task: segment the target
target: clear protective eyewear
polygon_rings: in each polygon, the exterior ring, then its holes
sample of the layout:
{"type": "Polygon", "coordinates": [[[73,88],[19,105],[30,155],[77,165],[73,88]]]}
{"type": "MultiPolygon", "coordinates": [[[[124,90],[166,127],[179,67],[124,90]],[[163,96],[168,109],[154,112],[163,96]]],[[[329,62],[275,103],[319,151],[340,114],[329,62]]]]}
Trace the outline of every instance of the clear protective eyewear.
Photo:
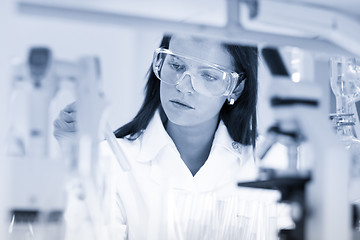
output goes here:
{"type": "Polygon", "coordinates": [[[191,57],[176,54],[169,50],[163,48],[159,48],[154,51],[153,64],[153,70],[156,76],[162,81],[168,84],[174,85],[178,85],[186,76],[190,76],[193,89],[199,93],[208,96],[229,96],[234,90],[237,85],[239,77],[239,74],[233,71],[227,69],[216,64],[208,63],[202,60],[191,57]]]}

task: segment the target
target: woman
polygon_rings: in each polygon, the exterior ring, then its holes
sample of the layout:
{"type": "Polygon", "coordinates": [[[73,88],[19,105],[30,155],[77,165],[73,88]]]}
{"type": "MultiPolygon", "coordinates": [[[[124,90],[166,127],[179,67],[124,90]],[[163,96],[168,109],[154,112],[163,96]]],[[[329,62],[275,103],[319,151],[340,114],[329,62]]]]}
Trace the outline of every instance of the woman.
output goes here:
{"type": "MultiPolygon", "coordinates": [[[[257,209],[260,205],[254,205],[254,199],[259,199],[258,193],[248,194],[236,187],[236,181],[245,178],[253,173],[254,167],[251,149],[255,147],[256,133],[257,69],[257,48],[225,44],[205,39],[175,35],[163,37],[160,48],[155,50],[152,69],[149,73],[144,103],[138,113],[132,121],[115,131],[119,143],[130,163],[135,181],[130,181],[118,166],[111,167],[114,185],[115,201],[109,200],[111,224],[115,236],[132,239],[176,239],[209,239],[240,238],[245,239],[252,234],[259,234],[259,215],[257,209]],[[192,207],[198,211],[188,210],[192,207]]],[[[67,114],[75,111],[74,104],[65,110],[55,122],[55,135],[59,136],[65,132],[75,131],[74,119],[67,114]]],[[[104,143],[102,149],[102,158],[115,159],[111,151],[104,143]]],[[[263,232],[270,231],[264,228],[263,232]]]]}

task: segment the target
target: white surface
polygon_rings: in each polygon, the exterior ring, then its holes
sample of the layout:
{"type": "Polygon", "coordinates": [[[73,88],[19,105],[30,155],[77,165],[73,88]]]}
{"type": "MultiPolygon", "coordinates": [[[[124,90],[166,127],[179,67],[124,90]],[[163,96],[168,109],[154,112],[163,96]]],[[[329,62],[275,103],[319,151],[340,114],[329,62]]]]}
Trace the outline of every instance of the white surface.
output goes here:
{"type": "Polygon", "coordinates": [[[226,22],[226,1],[222,0],[211,0],[213,1],[199,0],[195,1],[189,0],[178,1],[172,0],[153,0],[149,1],[143,0],[123,1],[119,0],[95,1],[81,0],[73,1],[69,0],[61,1],[31,0],[22,0],[18,3],[30,3],[38,5],[47,6],[69,7],[73,9],[79,9],[102,12],[106,12],[110,14],[121,14],[147,18],[164,19],[168,20],[186,22],[208,24],[220,26],[224,25],[226,22]]]}
{"type": "MultiPolygon", "coordinates": [[[[5,80],[9,77],[9,63],[7,60],[10,54],[7,50],[8,49],[9,39],[10,24],[6,21],[10,14],[8,10],[9,5],[8,1],[3,1],[1,5],[0,12],[0,28],[2,33],[2,37],[0,39],[0,48],[1,52],[0,57],[0,64],[1,68],[0,75],[1,80],[0,95],[0,123],[2,127],[0,129],[0,158],[3,159],[4,153],[5,129],[6,130],[5,123],[6,125],[6,116],[5,112],[7,100],[8,100],[7,95],[9,86],[9,82],[5,80]]],[[[0,168],[0,216],[6,216],[5,213],[5,203],[7,200],[8,195],[6,194],[8,185],[5,179],[9,179],[9,175],[8,166],[2,164],[0,168]]],[[[5,234],[7,230],[4,223],[5,219],[2,217],[0,219],[0,239],[5,239],[5,234]]]]}
{"type": "MultiPolygon", "coordinates": [[[[330,37],[318,38],[307,38],[299,37],[298,34],[292,35],[293,29],[288,28],[284,30],[287,34],[283,35],[276,31],[269,31],[272,27],[267,26],[265,32],[264,28],[259,31],[255,28],[244,29],[239,24],[239,15],[242,16],[243,12],[237,13],[239,5],[236,0],[196,1],[192,1],[188,0],[179,2],[158,0],[150,2],[138,0],[134,2],[130,3],[123,1],[93,1],[89,2],[81,1],[72,2],[66,1],[60,1],[50,2],[42,0],[19,0],[17,3],[18,10],[23,14],[36,15],[48,18],[70,19],[76,21],[80,21],[110,25],[129,26],[138,29],[158,29],[162,31],[186,33],[215,38],[223,40],[247,44],[270,43],[275,46],[280,46],[289,45],[303,47],[317,51],[340,52],[344,55],[344,50],[329,41],[330,37]]],[[[269,3],[276,3],[277,1],[264,0],[259,4],[269,3]]],[[[307,10],[302,15],[306,19],[307,10]]],[[[286,8],[280,11],[287,12],[286,8]]],[[[291,4],[294,2],[285,1],[291,4]]],[[[308,32],[304,35],[309,36],[308,32]]],[[[315,35],[311,32],[310,36],[315,35]]]]}
{"type": "Polygon", "coordinates": [[[306,0],[297,0],[293,1],[296,2],[300,4],[304,4],[316,6],[323,6],[330,9],[335,9],[337,10],[345,13],[352,17],[356,18],[360,21],[360,1],[356,0],[306,0]]]}
{"type": "MultiPolygon", "coordinates": [[[[131,1],[119,0],[77,0],[51,1],[51,2],[44,0],[18,0],[19,3],[29,3],[47,6],[68,6],[77,9],[84,9],[100,11],[106,11],[110,13],[119,13],[143,17],[147,17],[187,22],[208,24],[220,26],[225,24],[227,19],[226,12],[226,0],[214,0],[210,1],[204,0],[199,0],[195,1],[191,0],[184,0],[180,1],[172,0],[153,0],[149,1],[145,0],[135,0],[131,1]]],[[[290,1],[286,0],[278,0],[273,2],[285,3],[285,2],[301,6],[312,6],[317,8],[330,9],[345,13],[355,18],[360,19],[360,2],[356,0],[344,0],[340,1],[336,0],[294,0],[290,1]]],[[[261,0],[268,3],[268,0],[261,0]]]]}

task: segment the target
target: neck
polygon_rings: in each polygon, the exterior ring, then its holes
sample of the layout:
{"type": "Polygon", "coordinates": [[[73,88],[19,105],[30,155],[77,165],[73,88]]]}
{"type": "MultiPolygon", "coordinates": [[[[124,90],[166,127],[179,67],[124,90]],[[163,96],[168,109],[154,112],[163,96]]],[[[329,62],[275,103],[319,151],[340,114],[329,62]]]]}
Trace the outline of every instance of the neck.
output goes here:
{"type": "Polygon", "coordinates": [[[217,116],[207,121],[207,122],[192,126],[180,126],[168,121],[166,128],[167,132],[174,142],[179,152],[182,159],[192,173],[194,175],[206,161],[209,155],[214,137],[215,132],[218,125],[218,118],[217,116]]]}

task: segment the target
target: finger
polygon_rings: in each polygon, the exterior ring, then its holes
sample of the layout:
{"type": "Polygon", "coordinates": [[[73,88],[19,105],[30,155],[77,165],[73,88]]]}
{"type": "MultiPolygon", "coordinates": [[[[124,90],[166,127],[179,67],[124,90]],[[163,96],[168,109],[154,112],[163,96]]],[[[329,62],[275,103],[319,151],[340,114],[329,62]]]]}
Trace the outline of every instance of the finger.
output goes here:
{"type": "Polygon", "coordinates": [[[67,123],[61,119],[56,119],[53,124],[54,128],[55,129],[60,131],[64,131],[64,132],[68,131],[69,128],[68,123],[67,123]]]}
{"type": "Polygon", "coordinates": [[[68,104],[69,105],[65,106],[64,111],[69,112],[73,112],[77,110],[76,106],[76,102],[72,102],[74,103],[68,104]]]}
{"type": "Polygon", "coordinates": [[[65,120],[60,119],[56,119],[53,124],[55,129],[60,131],[69,132],[76,132],[77,130],[77,126],[76,122],[72,122],[70,123],[63,121],[65,120]]]}
{"type": "Polygon", "coordinates": [[[58,118],[62,119],[66,122],[68,123],[75,122],[76,120],[76,112],[68,112],[64,110],[62,110],[61,112],[60,110],[59,116],[58,118]]]}
{"type": "Polygon", "coordinates": [[[76,140],[76,132],[63,132],[65,131],[54,130],[53,133],[54,137],[59,141],[62,140],[66,140],[71,141],[71,142],[76,140]]]}

